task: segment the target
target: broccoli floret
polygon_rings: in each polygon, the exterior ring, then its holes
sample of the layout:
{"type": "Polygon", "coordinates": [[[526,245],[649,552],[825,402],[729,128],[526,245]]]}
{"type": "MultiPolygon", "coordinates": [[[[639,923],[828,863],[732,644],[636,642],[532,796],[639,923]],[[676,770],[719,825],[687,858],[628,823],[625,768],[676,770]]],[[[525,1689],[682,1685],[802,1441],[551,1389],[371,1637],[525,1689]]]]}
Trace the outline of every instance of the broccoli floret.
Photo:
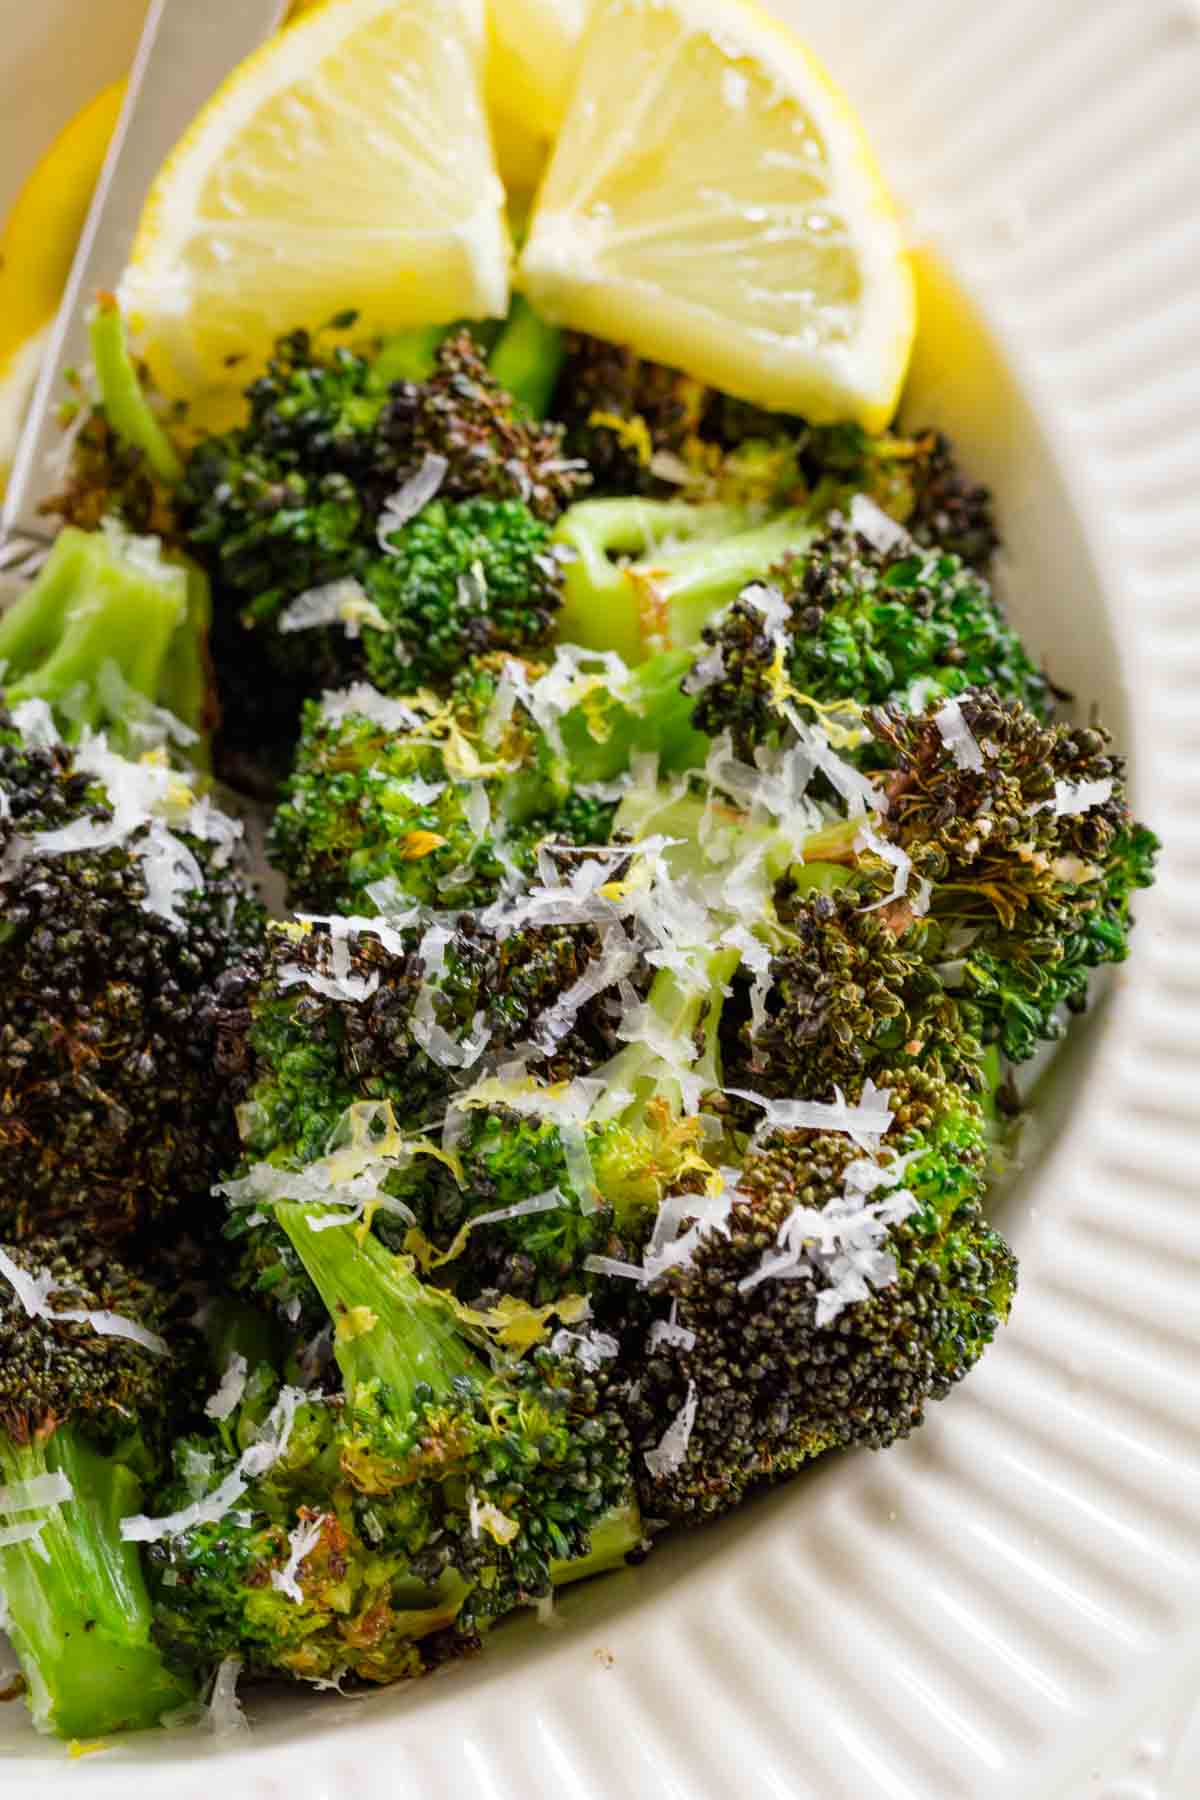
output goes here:
{"type": "Polygon", "coordinates": [[[823,512],[800,507],[763,519],[755,506],[630,499],[583,500],[562,517],[553,536],[568,556],[559,633],[565,640],[600,651],[615,651],[632,664],[660,651],[689,649],[699,643],[704,626],[749,582],[762,579],[785,554],[803,552],[818,534],[823,512]]]}
{"type": "Polygon", "coordinates": [[[383,623],[364,630],[365,662],[370,678],[386,693],[405,693],[424,681],[447,681],[470,656],[499,651],[534,653],[548,642],[562,598],[563,568],[550,552],[549,531],[521,501],[476,499],[456,503],[430,502],[415,518],[387,537],[391,553],[370,563],[362,585],[383,623]]]}
{"type": "Polygon", "coordinates": [[[134,1544],[121,1539],[120,1520],[139,1507],[143,1480],[155,1474],[170,1413],[195,1388],[198,1346],[180,1326],[164,1341],[172,1310],[161,1293],[82,1240],[35,1239],[0,1251],[0,1584],[4,1595],[6,1629],[18,1656],[34,1720],[40,1729],[79,1738],[158,1725],[163,1713],[190,1700],[191,1684],[167,1667],[151,1636],[151,1607],[134,1544]]]}
{"type": "MultiPolygon", "coordinates": [[[[494,378],[469,331],[449,337],[440,348],[437,367],[427,381],[396,385],[380,421],[380,435],[403,466],[418,466],[426,455],[438,456],[447,462],[441,491],[451,500],[479,496],[523,501],[539,519],[550,524],[591,482],[583,461],[564,455],[562,426],[532,418],[494,378]]],[[[509,339],[513,361],[517,348],[509,339]]]]}
{"type": "MultiPolygon", "coordinates": [[[[832,1098],[834,1088],[874,1077],[880,1066],[911,1061],[974,1090],[983,1086],[983,1017],[961,992],[948,990],[938,969],[940,932],[932,942],[925,926],[882,909],[863,911],[879,897],[880,886],[866,877],[839,891],[802,890],[785,878],[777,891],[775,909],[784,941],[773,957],[760,1018],[752,1018],[744,1001],[726,1010],[725,1067],[729,1085],[754,1088],[776,1097],[832,1098]]],[[[836,879],[849,880],[849,870],[840,870],[836,879]]]]}
{"type": "Polygon", "coordinates": [[[821,702],[847,700],[858,706],[914,698],[923,710],[935,696],[955,696],[971,686],[988,685],[1003,697],[1013,696],[1040,715],[1045,711],[1046,682],[1003,617],[985,580],[950,553],[918,550],[908,538],[882,550],[839,520],[805,555],[789,557],[767,574],[767,586],[750,586],[703,635],[707,650],[691,682],[701,689],[694,722],[713,737],[728,729],[738,755],[750,761],[757,746],[778,741],[785,723],[780,704],[792,690],[821,702]]]}
{"type": "Polygon", "coordinates": [[[937,703],[916,717],[893,705],[868,711],[865,722],[885,764],[880,778],[888,801],[875,846],[862,841],[855,819],[816,834],[791,863],[775,906],[793,941],[775,964],[762,1018],[747,1028],[751,1069],[770,1069],[774,1093],[826,1094],[833,1083],[902,1047],[968,1082],[982,1041],[1017,1062],[1063,1034],[1062,1009],[1083,1010],[1091,971],[1128,955],[1131,896],[1153,880],[1155,836],[1132,818],[1125,796],[1123,764],[1102,728],[1046,724],[1014,698],[1003,700],[987,690],[968,690],[954,701],[950,719],[937,703]],[[887,904],[879,842],[903,855],[908,893],[887,904]],[[813,887],[847,890],[832,898],[813,887]]]}
{"type": "Polygon", "coordinates": [[[838,504],[845,505],[853,494],[863,492],[907,529],[919,544],[958,556],[963,563],[985,574],[998,544],[990,490],[970,480],[959,467],[951,441],[942,433],[927,428],[908,436],[885,432],[874,438],[857,425],[843,424],[813,429],[804,453],[811,475],[825,482],[828,491],[839,491],[838,504]]]}
{"type": "MultiPolygon", "coordinates": [[[[151,1555],[159,1576],[157,1621],[160,1638],[192,1661],[238,1653],[255,1669],[333,1680],[347,1673],[371,1681],[400,1680],[476,1645],[481,1631],[514,1608],[543,1596],[572,1573],[619,1565],[642,1537],[631,1489],[626,1433],[609,1402],[605,1377],[544,1349],[491,1369],[471,1322],[374,1239],[325,1218],[323,1208],[277,1203],[276,1219],[325,1304],[344,1392],[298,1409],[283,1456],[238,1500],[238,1515],[182,1533],[151,1555]]],[[[207,1475],[212,1484],[228,1463],[214,1456],[207,1475]]]]}
{"type": "Polygon", "coordinates": [[[767,1127],[745,1157],[723,1226],[702,1232],[690,1254],[659,1278],[657,1292],[671,1306],[669,1326],[652,1329],[629,1405],[642,1505],[650,1516],[691,1523],[726,1511],[757,1486],[788,1475],[828,1449],[856,1444],[880,1448],[919,1427],[928,1401],[941,1398],[969,1371],[1008,1314],[1017,1272],[1013,1254],[981,1216],[986,1134],[980,1109],[953,1086],[911,1069],[885,1081],[894,1118],[877,1151],[867,1155],[845,1135],[767,1127]]]}
{"type": "MultiPolygon", "coordinates": [[[[266,787],[287,756],[303,699],[364,672],[364,644],[346,636],[339,623],[301,632],[278,628],[289,601],[340,581],[362,581],[372,595],[368,616],[387,617],[388,633],[373,633],[375,662],[399,673],[400,685],[447,674],[471,651],[544,642],[557,598],[558,570],[543,552],[544,529],[586,482],[586,472],[562,456],[560,428],[532,422],[490,375],[481,352],[466,331],[382,348],[376,358],[322,345],[301,331],[281,340],[266,373],[247,390],[248,419],[230,432],[201,441],[189,458],[179,500],[188,540],[216,582],[213,654],[221,678],[226,762],[245,782],[248,762],[264,764],[258,779],[266,787]],[[439,473],[437,521],[421,516],[390,533],[384,502],[426,467],[439,473]],[[400,369],[412,369],[413,379],[390,379],[400,369]]],[[[539,358],[514,319],[507,361],[521,360],[532,395],[539,358]]]]}
{"type": "Polygon", "coordinates": [[[445,702],[424,691],[393,702],[362,686],[308,704],[296,763],[273,821],[269,854],[288,877],[292,901],[317,910],[378,911],[381,890],[392,905],[479,906],[494,898],[505,876],[532,877],[538,842],[595,842],[588,834],[612,817],[606,787],[638,752],[657,754],[666,771],[703,761],[708,742],[690,724],[691,703],[679,688],[687,657],[667,654],[632,671],[561,649],[550,666],[501,657],[483,658],[462,670],[445,702]]]}
{"type": "Polygon", "coordinates": [[[6,1237],[40,1234],[66,1220],[85,1220],[93,1233],[116,1240],[157,1219],[161,1226],[195,1202],[209,1212],[208,1190],[226,1158],[232,1123],[229,1097],[213,1062],[215,1031],[211,989],[223,970],[258,939],[262,915],[240,866],[239,827],[202,799],[158,755],[128,763],[94,738],[73,750],[58,739],[44,701],[27,700],[12,713],[0,713],[0,1228],[6,1237]]]}
{"type": "Polygon", "coordinates": [[[890,804],[882,826],[884,836],[911,857],[913,882],[930,881],[929,929],[963,933],[963,994],[980,1009],[986,1033],[1015,1061],[1031,1055],[1039,1039],[1058,1039],[1064,1030],[1058,1008],[1084,1009],[1090,970],[1123,960],[1128,953],[1132,894],[1151,884],[1158,840],[1133,818],[1125,795],[1124,760],[1112,753],[1110,734],[1099,726],[1047,725],[1014,699],[1000,699],[987,690],[971,690],[954,703],[976,749],[948,747],[934,707],[914,718],[891,706],[868,713],[867,723],[894,770],[887,782],[890,804]]]}
{"type": "Polygon", "coordinates": [[[215,713],[208,668],[207,631],[210,611],[207,581],[195,565],[163,558],[157,540],[131,537],[115,526],[91,532],[64,527],[34,582],[0,618],[0,684],[9,707],[33,700],[49,704],[60,730],[74,739],[83,729],[107,731],[114,746],[135,754],[165,738],[200,767],[207,762],[207,735],[215,713]]]}

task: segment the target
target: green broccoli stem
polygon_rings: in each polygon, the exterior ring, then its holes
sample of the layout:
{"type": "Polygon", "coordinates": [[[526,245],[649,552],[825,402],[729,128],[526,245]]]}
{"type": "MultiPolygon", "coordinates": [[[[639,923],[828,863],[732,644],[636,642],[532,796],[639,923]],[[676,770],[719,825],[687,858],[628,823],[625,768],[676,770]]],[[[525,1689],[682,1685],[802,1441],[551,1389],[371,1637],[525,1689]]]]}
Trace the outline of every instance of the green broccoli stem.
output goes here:
{"type": "Polygon", "coordinates": [[[438,349],[454,327],[447,325],[420,326],[384,338],[372,364],[367,383],[368,391],[383,395],[393,383],[399,381],[420,382],[426,380],[436,367],[438,349]]]}
{"type": "MultiPolygon", "coordinates": [[[[742,960],[740,950],[724,948],[708,952],[687,975],[672,968],[661,968],[652,981],[646,1001],[664,1038],[683,1046],[703,1029],[704,1044],[694,1067],[706,1090],[720,1088],[719,1031],[720,1016],[729,983],[742,960]]],[[[680,1081],[656,1050],[643,1041],[630,1042],[593,1073],[603,1082],[603,1094],[627,1094],[630,1098],[620,1116],[622,1123],[632,1126],[644,1121],[649,1103],[664,1099],[677,1116],[684,1110],[680,1081]]]]}
{"type": "Polygon", "coordinates": [[[550,1578],[552,1586],[559,1587],[622,1567],[630,1555],[642,1545],[645,1537],[645,1527],[636,1501],[632,1498],[612,1509],[591,1527],[589,1548],[582,1556],[569,1560],[552,1560],[550,1564],[550,1578]]]}
{"type": "Polygon", "coordinates": [[[119,703],[130,692],[156,703],[175,632],[188,618],[188,582],[185,570],[148,554],[136,541],[69,528],[62,530],[34,583],[0,621],[0,656],[9,704],[33,698],[46,700],[56,712],[60,729],[70,736],[72,726],[109,727],[119,737],[125,723],[119,703]],[[106,664],[116,665],[119,693],[107,696],[100,675],[106,664]]]}
{"type": "Polygon", "coordinates": [[[693,700],[682,693],[681,682],[693,660],[688,652],[668,652],[639,665],[624,699],[616,700],[608,696],[598,705],[581,704],[564,714],[559,723],[563,754],[546,766],[540,764],[514,776],[504,786],[500,803],[508,824],[518,826],[561,805],[579,786],[610,781],[627,771],[631,757],[641,752],[655,754],[664,773],[702,766],[711,746],[709,739],[692,726],[693,700]]]}
{"type": "Polygon", "coordinates": [[[115,297],[102,293],[89,324],[90,344],[101,406],[108,424],[121,446],[139,451],[153,474],[174,487],[182,478],[184,465],[149,404],[128,349],[123,322],[115,297]]]}
{"type": "Polygon", "coordinates": [[[206,573],[188,559],[181,564],[186,574],[186,614],[172,637],[162,666],[157,695],[158,703],[197,734],[197,744],[190,749],[189,759],[194,766],[208,773],[211,766],[209,736],[214,723],[214,681],[209,646],[212,612],[211,589],[206,573]]]}
{"type": "Polygon", "coordinates": [[[527,415],[537,419],[545,417],[566,354],[561,331],[544,320],[523,296],[517,294],[489,359],[489,370],[498,383],[527,415]]]}
{"type": "Polygon", "coordinates": [[[626,565],[616,558],[644,558],[655,554],[657,546],[716,541],[745,530],[756,518],[752,508],[737,506],[701,506],[685,501],[659,501],[637,498],[579,501],[563,514],[554,531],[554,540],[573,554],[565,572],[564,603],[558,619],[560,638],[595,650],[615,650],[631,663],[638,663],[648,654],[637,590],[626,565]]]}
{"type": "MultiPolygon", "coordinates": [[[[72,1496],[60,1505],[42,1509],[40,1537],[0,1547],[0,1583],[5,1627],[22,1666],[35,1725],[65,1738],[87,1738],[159,1725],[164,1713],[193,1699],[191,1684],[167,1667],[151,1635],[152,1611],[136,1546],[121,1539],[118,1522],[141,1505],[141,1487],[131,1470],[93,1450],[67,1425],[45,1440],[22,1445],[0,1437],[0,1479],[6,1485],[60,1472],[71,1484],[72,1496]]],[[[18,1525],[39,1514],[22,1512],[11,1521],[18,1525]]]]}
{"type": "Polygon", "coordinates": [[[636,663],[657,651],[690,649],[699,643],[704,626],[750,582],[763,578],[785,554],[805,551],[818,535],[819,525],[811,510],[791,510],[763,520],[759,508],[631,498],[580,502],[568,509],[556,527],[555,540],[575,553],[565,572],[564,605],[558,622],[562,638],[592,649],[616,649],[627,661],[636,663]]]}
{"type": "Polygon", "coordinates": [[[712,741],[692,726],[694,700],[682,692],[681,684],[694,659],[688,651],[668,651],[637,665],[627,697],[604,713],[599,737],[591,726],[587,707],[579,707],[563,717],[561,730],[570,765],[572,784],[611,780],[626,770],[632,754],[657,753],[660,768],[671,773],[703,765],[712,741]]]}
{"type": "Polygon", "coordinates": [[[481,1373],[480,1359],[462,1334],[445,1303],[371,1233],[361,1234],[353,1224],[323,1226],[329,1209],[286,1201],[275,1206],[276,1217],[294,1247],[334,1322],[334,1353],[352,1405],[359,1391],[376,1382],[388,1391],[397,1410],[408,1411],[416,1405],[418,1387],[425,1386],[437,1396],[447,1393],[457,1377],[481,1373]]]}

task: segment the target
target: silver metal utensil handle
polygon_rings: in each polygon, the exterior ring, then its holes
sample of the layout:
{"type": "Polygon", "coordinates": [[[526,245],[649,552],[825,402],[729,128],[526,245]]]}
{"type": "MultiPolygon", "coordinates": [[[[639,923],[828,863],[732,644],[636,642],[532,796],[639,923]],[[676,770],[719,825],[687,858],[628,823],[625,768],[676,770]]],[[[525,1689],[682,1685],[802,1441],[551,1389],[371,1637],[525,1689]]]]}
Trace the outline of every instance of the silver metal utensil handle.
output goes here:
{"type": "Polygon", "coordinates": [[[8,573],[29,572],[29,562],[53,534],[39,508],[57,485],[48,463],[60,435],[56,415],[59,402],[66,397],[65,376],[71,368],[82,368],[88,359],[86,314],[97,289],[115,289],[125,266],[151,179],[192,118],[234,67],[278,26],[286,9],[286,0],[151,0],[122,106],[49,339],[17,450],[0,521],[0,563],[8,573]]]}

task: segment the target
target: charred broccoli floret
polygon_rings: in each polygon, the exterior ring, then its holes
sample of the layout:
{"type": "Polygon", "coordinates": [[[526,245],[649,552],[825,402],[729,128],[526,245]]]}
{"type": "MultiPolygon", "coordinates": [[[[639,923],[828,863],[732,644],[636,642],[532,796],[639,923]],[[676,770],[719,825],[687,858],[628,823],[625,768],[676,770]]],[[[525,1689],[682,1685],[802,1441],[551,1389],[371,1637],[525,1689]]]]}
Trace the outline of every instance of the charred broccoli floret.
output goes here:
{"type": "Polygon", "coordinates": [[[162,1459],[172,1415],[180,1415],[198,1374],[196,1347],[161,1293],[82,1240],[34,1238],[0,1249],[0,1577],[7,1631],[19,1659],[34,1720],[39,1727],[65,1737],[89,1738],[119,1730],[151,1727],[191,1697],[191,1683],[167,1667],[151,1637],[151,1607],[134,1543],[123,1541],[119,1522],[140,1505],[143,1481],[153,1477],[162,1459]]]}
{"type": "Polygon", "coordinates": [[[889,431],[873,435],[852,424],[812,427],[801,419],[765,411],[710,389],[679,371],[640,357],[627,348],[577,334],[567,334],[567,355],[553,400],[558,414],[567,424],[567,449],[587,460],[600,494],[664,496],[683,493],[693,500],[757,500],[766,505],[797,505],[820,495],[825,509],[847,505],[852,495],[862,492],[908,529],[918,543],[958,555],[964,563],[985,572],[997,543],[990,492],[963,474],[947,436],[927,429],[908,436],[889,431]]]}
{"type": "Polygon", "coordinates": [[[437,456],[447,464],[441,491],[451,500],[478,496],[522,501],[539,520],[549,523],[591,483],[586,463],[563,452],[563,427],[531,417],[494,378],[469,331],[450,336],[440,348],[436,368],[426,381],[396,385],[380,420],[380,434],[402,466],[418,466],[426,456],[437,456]]]}
{"type": "Polygon", "coordinates": [[[215,1030],[211,991],[220,974],[258,938],[261,913],[241,869],[239,827],[196,794],[158,755],[129,763],[89,736],[74,750],[60,742],[43,701],[30,700],[0,716],[0,1223],[5,1237],[41,1234],[70,1219],[113,1241],[179,1214],[194,1201],[209,1210],[208,1190],[225,1162],[232,1124],[229,1099],[213,1066],[215,1030]]]}
{"type": "Polygon", "coordinates": [[[780,702],[794,691],[826,703],[845,699],[858,706],[913,699],[922,711],[935,695],[949,697],[981,684],[1018,699],[1040,716],[1045,710],[1046,684],[1015,633],[1007,626],[986,581],[949,552],[920,550],[904,535],[882,548],[838,518],[830,530],[803,555],[786,557],[761,583],[744,590],[726,614],[704,630],[705,652],[691,684],[699,689],[695,724],[715,737],[728,729],[737,753],[749,761],[757,745],[777,742],[786,729],[780,702]]]}
{"type": "MultiPolygon", "coordinates": [[[[414,360],[420,379],[390,380],[393,370],[414,361],[384,348],[374,357],[323,345],[302,331],[280,340],[267,372],[247,389],[248,419],[231,432],[203,440],[189,457],[179,502],[189,542],[217,585],[212,649],[222,682],[226,749],[236,755],[288,748],[303,699],[363,672],[365,644],[344,633],[336,583],[362,584],[364,617],[374,622],[372,667],[405,686],[452,672],[466,654],[494,648],[520,649],[545,642],[557,600],[560,575],[543,542],[548,524],[586,482],[586,471],[563,456],[558,427],[534,422],[490,375],[482,353],[468,332],[452,334],[414,360]],[[308,617],[313,595],[330,601],[308,617]]],[[[519,360],[510,341],[508,363],[519,360]]]]}
{"type": "Polygon", "coordinates": [[[651,1332],[630,1410],[642,1504],[649,1515],[690,1523],[727,1511],[757,1485],[787,1476],[826,1450],[857,1444],[880,1448],[918,1427],[929,1401],[941,1398],[969,1371],[1008,1314],[1017,1272],[1012,1253],[981,1216],[985,1157],[982,1115],[957,1088],[911,1069],[884,1084],[890,1118],[877,1150],[865,1154],[847,1135],[766,1126],[746,1156],[723,1225],[701,1232],[688,1255],[658,1279],[657,1291],[671,1306],[669,1323],[651,1332]]]}

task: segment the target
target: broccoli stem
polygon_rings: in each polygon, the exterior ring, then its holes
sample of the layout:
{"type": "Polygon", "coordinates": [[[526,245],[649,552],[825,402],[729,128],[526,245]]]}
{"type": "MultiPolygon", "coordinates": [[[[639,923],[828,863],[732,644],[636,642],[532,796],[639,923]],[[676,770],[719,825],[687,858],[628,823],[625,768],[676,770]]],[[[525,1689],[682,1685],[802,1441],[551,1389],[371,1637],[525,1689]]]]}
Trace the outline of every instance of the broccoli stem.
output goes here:
{"type": "Polygon", "coordinates": [[[383,394],[395,381],[419,382],[427,379],[435,369],[439,347],[453,328],[447,325],[429,325],[410,329],[385,338],[372,365],[367,384],[369,391],[383,394]]]}
{"type": "Polygon", "coordinates": [[[124,717],[129,693],[157,703],[177,629],[187,628],[188,578],[184,568],[162,561],[138,541],[65,527],[33,584],[0,621],[0,657],[9,705],[34,697],[49,702],[65,735],[83,726],[109,728],[118,742],[128,721],[124,717]],[[119,679],[114,684],[102,678],[107,665],[114,665],[119,679]]]}
{"type": "Polygon", "coordinates": [[[321,1227],[329,1212],[323,1207],[287,1202],[276,1205],[275,1212],[335,1323],[334,1352],[353,1405],[356,1392],[376,1381],[388,1390],[397,1410],[411,1410],[416,1403],[416,1389],[424,1384],[436,1395],[447,1393],[456,1377],[480,1373],[480,1361],[443,1303],[371,1233],[362,1234],[351,1224],[321,1227]]]}
{"type": "Polygon", "coordinates": [[[555,1588],[624,1566],[629,1555],[642,1544],[645,1531],[640,1511],[635,1501],[631,1500],[610,1510],[591,1528],[589,1549],[583,1556],[568,1561],[553,1560],[550,1565],[550,1580],[555,1588]]]}
{"type": "Polygon", "coordinates": [[[699,644],[705,625],[750,582],[765,578],[771,568],[787,554],[806,551],[819,534],[810,514],[794,509],[732,537],[711,544],[689,545],[649,564],[634,564],[626,574],[636,592],[646,649],[693,648],[699,644]]]}
{"type": "Polygon", "coordinates": [[[559,622],[562,638],[593,649],[617,649],[626,660],[635,663],[658,651],[691,649],[699,643],[704,626],[750,582],[763,578],[785,554],[806,551],[820,531],[812,511],[793,509],[763,520],[757,508],[632,499],[581,501],[563,514],[554,536],[575,553],[565,572],[564,603],[559,622]]]}
{"type": "Polygon", "coordinates": [[[100,295],[90,323],[90,343],[100,398],[106,421],[122,446],[140,451],[153,474],[173,486],[183,478],[183,464],[148,403],[128,348],[123,322],[115,297],[105,293],[100,295]]]}
{"type": "Polygon", "coordinates": [[[176,630],[167,649],[158,686],[158,702],[197,734],[198,742],[189,755],[193,765],[207,772],[210,767],[209,736],[214,724],[214,680],[208,646],[212,615],[211,588],[206,574],[190,560],[183,565],[186,577],[186,606],[184,619],[176,630]]]}
{"type": "MultiPolygon", "coordinates": [[[[720,1015],[727,988],[741,961],[740,950],[724,948],[710,952],[697,967],[684,975],[671,968],[660,969],[651,984],[646,1004],[654,1015],[662,1037],[683,1046],[703,1028],[704,1046],[694,1068],[707,1089],[721,1086],[718,1045],[720,1015]]],[[[643,1119],[650,1101],[665,1099],[676,1116],[684,1111],[682,1088],[678,1077],[654,1047],[643,1041],[629,1042],[594,1073],[602,1079],[604,1094],[629,1094],[630,1100],[620,1115],[623,1123],[634,1125],[643,1119]]]]}
{"type": "Polygon", "coordinates": [[[627,699],[604,712],[600,728],[604,735],[598,737],[589,723],[588,709],[583,705],[564,716],[561,729],[570,764],[572,784],[610,780],[627,769],[632,754],[655,752],[664,771],[676,771],[702,765],[711,746],[710,740],[691,725],[695,699],[683,693],[680,685],[693,660],[689,651],[671,651],[652,658],[636,667],[627,699]]]}
{"type": "Polygon", "coordinates": [[[565,355],[562,332],[544,320],[523,296],[517,294],[489,359],[489,369],[494,378],[526,414],[537,419],[544,419],[565,355]]]}
{"type": "Polygon", "coordinates": [[[697,539],[709,545],[745,531],[757,518],[753,508],[721,505],[701,506],[689,502],[624,498],[578,502],[564,513],[555,530],[554,539],[574,554],[565,571],[564,602],[558,619],[561,639],[597,650],[616,650],[629,663],[639,663],[650,653],[641,596],[630,567],[614,558],[654,559],[655,569],[667,566],[671,553],[658,554],[658,546],[689,544],[697,539]]]}
{"type": "MultiPolygon", "coordinates": [[[[25,1676],[35,1725],[63,1737],[85,1738],[159,1725],[163,1713],[192,1699],[192,1689],[184,1678],[168,1669],[151,1637],[152,1610],[135,1545],[120,1539],[119,1520],[140,1506],[140,1485],[129,1469],[98,1454],[65,1425],[48,1438],[21,1445],[0,1437],[0,1477],[5,1485],[60,1471],[71,1482],[72,1498],[45,1510],[40,1537],[0,1548],[0,1579],[5,1625],[25,1676]]],[[[37,1514],[21,1513],[12,1522],[19,1524],[37,1514]]]]}

